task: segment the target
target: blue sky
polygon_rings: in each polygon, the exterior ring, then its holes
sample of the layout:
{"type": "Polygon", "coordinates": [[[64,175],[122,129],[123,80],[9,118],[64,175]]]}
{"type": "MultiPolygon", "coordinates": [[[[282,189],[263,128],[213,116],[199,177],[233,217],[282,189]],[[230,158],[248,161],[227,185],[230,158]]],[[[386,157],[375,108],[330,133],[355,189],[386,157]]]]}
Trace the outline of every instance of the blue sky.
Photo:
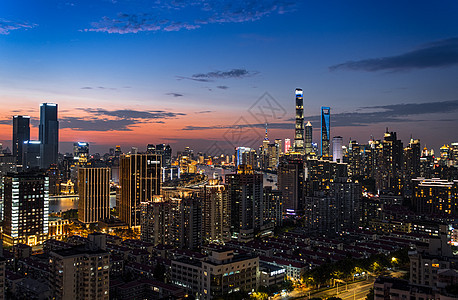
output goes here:
{"type": "Polygon", "coordinates": [[[331,106],[332,136],[339,135],[365,143],[371,135],[380,139],[386,127],[397,132],[406,144],[411,134],[429,147],[435,147],[458,140],[458,25],[458,4],[454,1],[384,1],[380,3],[365,1],[293,1],[289,0],[239,1],[174,0],[168,1],[101,0],[97,1],[1,1],[0,7],[0,140],[6,145],[11,144],[11,115],[30,114],[35,125],[40,102],[57,102],[60,109],[62,152],[69,151],[73,141],[89,141],[92,151],[104,152],[115,144],[144,148],[147,143],[169,142],[177,149],[189,145],[202,152],[216,143],[224,150],[239,145],[223,137],[242,116],[254,145],[263,131],[264,121],[253,118],[248,109],[267,91],[287,113],[268,120],[270,138],[293,138],[294,88],[303,87],[306,119],[311,119],[318,142],[318,117],[320,106],[331,106]]]}

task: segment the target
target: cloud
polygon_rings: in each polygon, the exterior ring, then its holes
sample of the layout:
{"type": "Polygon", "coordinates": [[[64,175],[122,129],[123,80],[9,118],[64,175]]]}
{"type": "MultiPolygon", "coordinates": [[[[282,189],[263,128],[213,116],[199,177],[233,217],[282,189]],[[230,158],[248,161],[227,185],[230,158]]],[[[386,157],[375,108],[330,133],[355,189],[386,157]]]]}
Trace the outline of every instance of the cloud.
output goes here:
{"type": "Polygon", "coordinates": [[[176,76],[177,80],[189,80],[201,82],[212,82],[213,80],[198,78],[187,77],[183,76],[176,76]]]}
{"type": "Polygon", "coordinates": [[[60,123],[60,128],[69,128],[74,130],[87,131],[131,131],[131,125],[149,123],[156,123],[163,124],[165,119],[170,119],[185,115],[186,114],[163,111],[148,111],[126,110],[107,110],[100,108],[79,108],[79,110],[84,111],[90,115],[86,117],[62,117],[59,119],[60,123]]]}
{"type": "Polygon", "coordinates": [[[216,71],[212,72],[204,73],[193,74],[191,77],[195,79],[202,79],[200,78],[209,79],[218,79],[237,78],[241,78],[246,77],[253,76],[258,74],[258,72],[249,71],[245,69],[231,69],[233,70],[225,71],[216,71]]]}
{"type": "Polygon", "coordinates": [[[32,24],[24,22],[20,22],[12,21],[0,18],[0,35],[8,35],[11,31],[21,29],[25,29],[25,30],[33,28],[39,26],[36,24],[32,24]]]}
{"type": "Polygon", "coordinates": [[[216,87],[219,89],[222,89],[225,90],[230,88],[227,86],[221,85],[216,87]]]}
{"type": "Polygon", "coordinates": [[[87,32],[101,32],[123,34],[153,31],[169,31],[192,30],[199,28],[205,24],[253,22],[273,14],[283,14],[294,10],[298,1],[290,0],[252,0],[248,1],[240,0],[223,0],[219,1],[209,0],[167,0],[163,1],[157,0],[142,9],[148,13],[119,13],[116,17],[112,18],[107,16],[102,17],[101,20],[91,23],[91,27],[83,30],[87,32]],[[174,12],[172,15],[174,19],[170,20],[171,16],[170,11],[174,12]]]}
{"type": "Polygon", "coordinates": [[[420,46],[419,48],[403,54],[392,56],[354,61],[350,61],[329,67],[330,71],[349,70],[373,72],[385,70],[390,71],[409,71],[415,69],[435,68],[452,66],[458,64],[458,38],[451,38],[433,42],[420,46]]]}
{"type": "MultiPolygon", "coordinates": [[[[331,127],[337,127],[368,126],[374,124],[387,123],[418,122],[431,121],[419,118],[419,116],[425,116],[431,114],[440,114],[453,113],[458,111],[458,100],[448,101],[420,103],[397,104],[378,106],[366,107],[362,107],[355,112],[343,113],[331,114],[331,127]]],[[[231,129],[234,125],[215,125],[213,126],[187,126],[182,129],[191,131],[198,130],[231,129]]],[[[290,122],[272,123],[267,124],[269,129],[293,129],[295,119],[291,117],[290,122]]],[[[311,121],[315,128],[318,128],[320,123],[320,115],[305,117],[305,121],[311,121]]],[[[265,123],[254,123],[256,124],[237,125],[237,127],[244,127],[265,128],[265,123]]],[[[442,117],[434,120],[436,122],[453,120],[442,117]]]]}
{"type": "Polygon", "coordinates": [[[185,115],[184,113],[178,113],[162,111],[148,111],[126,110],[115,110],[111,111],[100,108],[86,108],[82,109],[79,109],[84,111],[93,115],[99,116],[103,116],[114,117],[124,119],[145,119],[149,120],[154,119],[160,119],[173,118],[185,115]]]}
{"type": "Polygon", "coordinates": [[[108,119],[85,119],[74,117],[63,117],[65,118],[60,118],[59,123],[60,128],[69,128],[73,130],[84,131],[130,131],[133,130],[127,127],[138,123],[141,123],[136,120],[130,119],[106,120],[108,119]]]}
{"type": "Polygon", "coordinates": [[[197,114],[201,114],[210,113],[214,111],[207,110],[205,111],[194,112],[197,114]]]}
{"type": "Polygon", "coordinates": [[[118,90],[115,88],[101,86],[95,87],[88,86],[84,86],[86,87],[82,87],[81,89],[90,90],[96,89],[103,90],[118,90]]]}
{"type": "MultiPolygon", "coordinates": [[[[189,77],[185,76],[176,76],[178,80],[190,80],[200,82],[212,82],[218,79],[229,79],[233,78],[237,79],[254,76],[260,73],[256,71],[249,71],[245,69],[240,68],[236,68],[226,71],[215,71],[204,73],[198,73],[194,74],[189,77]]],[[[224,85],[220,85],[216,88],[223,89],[228,89],[229,87],[224,85]]]]}
{"type": "Polygon", "coordinates": [[[166,93],[166,95],[169,95],[175,97],[182,97],[183,95],[183,94],[171,92],[172,93],[166,93]]]}

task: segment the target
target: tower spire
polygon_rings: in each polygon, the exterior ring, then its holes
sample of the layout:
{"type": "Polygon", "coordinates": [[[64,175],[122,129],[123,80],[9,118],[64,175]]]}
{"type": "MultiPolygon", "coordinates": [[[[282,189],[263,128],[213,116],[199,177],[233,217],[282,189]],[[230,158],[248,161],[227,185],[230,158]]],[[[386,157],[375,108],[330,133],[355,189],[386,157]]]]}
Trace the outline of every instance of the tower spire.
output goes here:
{"type": "Polygon", "coordinates": [[[268,129],[267,128],[268,124],[266,122],[265,124],[265,139],[264,140],[268,141],[268,129]]]}

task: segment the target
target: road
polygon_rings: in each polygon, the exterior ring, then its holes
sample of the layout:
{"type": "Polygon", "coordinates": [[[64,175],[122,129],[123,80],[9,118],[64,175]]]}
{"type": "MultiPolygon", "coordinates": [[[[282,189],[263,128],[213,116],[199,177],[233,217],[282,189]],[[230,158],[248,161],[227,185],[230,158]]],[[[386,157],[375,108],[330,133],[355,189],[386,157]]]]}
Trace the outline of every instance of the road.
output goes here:
{"type": "MultiPolygon", "coordinates": [[[[368,279],[368,280],[356,283],[348,284],[347,288],[345,285],[339,284],[338,290],[340,291],[337,295],[337,287],[322,292],[316,293],[311,295],[310,298],[318,297],[323,299],[328,298],[334,296],[341,298],[344,300],[356,300],[360,299],[364,300],[369,292],[370,288],[373,288],[374,279],[368,279]]],[[[309,299],[309,296],[307,295],[297,298],[296,297],[300,296],[293,291],[290,295],[292,299],[309,299]]]]}

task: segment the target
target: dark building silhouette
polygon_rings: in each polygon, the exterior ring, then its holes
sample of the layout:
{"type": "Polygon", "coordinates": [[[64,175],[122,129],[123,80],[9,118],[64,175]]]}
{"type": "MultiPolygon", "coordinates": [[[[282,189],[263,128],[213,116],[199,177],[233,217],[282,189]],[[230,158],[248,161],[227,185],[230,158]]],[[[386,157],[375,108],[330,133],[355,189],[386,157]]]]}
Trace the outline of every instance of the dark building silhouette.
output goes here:
{"type": "Polygon", "coordinates": [[[263,175],[259,173],[255,173],[249,165],[240,165],[236,174],[230,174],[226,175],[225,179],[228,189],[228,193],[230,209],[230,222],[232,237],[242,241],[251,240],[254,236],[255,231],[260,229],[263,224],[263,210],[262,206],[263,194],[263,175]]]}
{"type": "Polygon", "coordinates": [[[13,117],[13,139],[12,144],[13,152],[13,156],[15,156],[17,165],[23,165],[23,146],[24,142],[30,140],[30,116],[22,116],[18,115],[13,117]]]}
{"type": "Polygon", "coordinates": [[[41,167],[46,169],[52,164],[57,164],[58,156],[59,131],[58,112],[58,108],[57,104],[51,103],[42,103],[40,106],[40,114],[39,135],[39,139],[41,142],[40,157],[41,155],[41,167]]]}

